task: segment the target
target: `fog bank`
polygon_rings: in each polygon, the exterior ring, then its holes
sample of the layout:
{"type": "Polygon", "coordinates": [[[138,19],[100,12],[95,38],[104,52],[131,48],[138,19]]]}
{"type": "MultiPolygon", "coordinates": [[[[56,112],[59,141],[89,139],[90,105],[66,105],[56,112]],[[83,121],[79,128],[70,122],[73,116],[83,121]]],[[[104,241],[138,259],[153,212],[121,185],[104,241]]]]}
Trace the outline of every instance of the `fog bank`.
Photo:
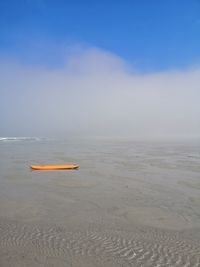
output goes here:
{"type": "Polygon", "coordinates": [[[0,136],[59,136],[63,137],[70,136],[92,136],[142,138],[162,138],[200,137],[200,107],[199,103],[200,95],[200,68],[196,67],[186,70],[174,70],[160,73],[140,74],[132,68],[122,59],[108,52],[93,48],[67,54],[64,68],[50,69],[26,66],[19,63],[4,60],[0,64],[0,136]]]}

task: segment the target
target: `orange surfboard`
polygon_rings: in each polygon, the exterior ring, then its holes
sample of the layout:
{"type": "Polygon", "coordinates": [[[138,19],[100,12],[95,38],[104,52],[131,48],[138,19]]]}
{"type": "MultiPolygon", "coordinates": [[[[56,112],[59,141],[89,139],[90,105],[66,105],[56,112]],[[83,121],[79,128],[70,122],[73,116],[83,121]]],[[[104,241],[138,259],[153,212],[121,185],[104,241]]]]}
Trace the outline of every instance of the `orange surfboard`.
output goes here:
{"type": "Polygon", "coordinates": [[[59,170],[72,169],[76,169],[80,167],[77,165],[46,165],[38,166],[34,165],[36,166],[31,166],[31,169],[36,170],[59,170]]]}

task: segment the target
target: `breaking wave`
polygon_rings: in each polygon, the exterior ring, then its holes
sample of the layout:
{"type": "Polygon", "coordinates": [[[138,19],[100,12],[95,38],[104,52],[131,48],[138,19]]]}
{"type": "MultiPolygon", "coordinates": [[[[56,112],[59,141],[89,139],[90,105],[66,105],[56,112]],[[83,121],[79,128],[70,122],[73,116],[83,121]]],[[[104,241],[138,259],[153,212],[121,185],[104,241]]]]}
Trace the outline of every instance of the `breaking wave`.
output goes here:
{"type": "Polygon", "coordinates": [[[35,141],[39,141],[46,140],[45,138],[33,137],[0,137],[0,142],[22,142],[35,141]]]}

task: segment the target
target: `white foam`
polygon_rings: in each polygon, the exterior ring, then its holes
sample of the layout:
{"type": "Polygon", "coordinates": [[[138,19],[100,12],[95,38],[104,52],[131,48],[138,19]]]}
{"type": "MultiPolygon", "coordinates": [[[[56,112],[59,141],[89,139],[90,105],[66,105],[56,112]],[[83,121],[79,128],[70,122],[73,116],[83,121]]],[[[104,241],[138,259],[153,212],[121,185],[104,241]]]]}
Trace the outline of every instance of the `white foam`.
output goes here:
{"type": "Polygon", "coordinates": [[[40,141],[45,140],[45,138],[33,137],[0,137],[0,142],[12,142],[27,141],[40,141]]]}

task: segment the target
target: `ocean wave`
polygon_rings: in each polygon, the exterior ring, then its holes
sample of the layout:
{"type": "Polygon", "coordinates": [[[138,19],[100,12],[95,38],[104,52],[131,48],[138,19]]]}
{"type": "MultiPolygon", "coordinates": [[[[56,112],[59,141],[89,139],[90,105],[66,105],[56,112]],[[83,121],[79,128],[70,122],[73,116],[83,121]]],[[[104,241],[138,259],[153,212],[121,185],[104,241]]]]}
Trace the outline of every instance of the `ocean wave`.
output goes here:
{"type": "Polygon", "coordinates": [[[46,140],[46,138],[32,137],[0,137],[0,142],[17,142],[32,141],[39,141],[46,140]]]}

